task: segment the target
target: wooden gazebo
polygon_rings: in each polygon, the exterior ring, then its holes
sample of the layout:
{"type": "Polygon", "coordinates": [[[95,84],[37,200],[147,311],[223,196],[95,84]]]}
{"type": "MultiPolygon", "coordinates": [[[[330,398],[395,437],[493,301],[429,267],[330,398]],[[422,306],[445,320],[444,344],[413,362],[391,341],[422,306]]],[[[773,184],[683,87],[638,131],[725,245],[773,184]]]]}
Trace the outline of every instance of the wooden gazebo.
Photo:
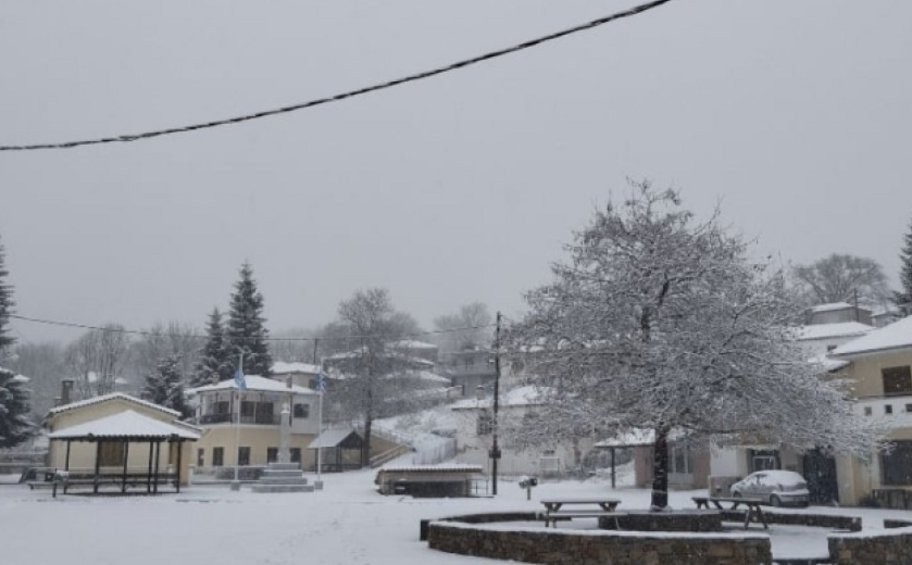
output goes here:
{"type": "Polygon", "coordinates": [[[130,410],[118,413],[49,433],[50,440],[67,442],[63,478],[64,492],[71,487],[84,486],[91,487],[93,493],[97,494],[101,485],[112,485],[119,488],[121,493],[126,493],[128,486],[143,488],[147,493],[158,494],[160,484],[167,484],[172,481],[177,492],[180,492],[182,462],[181,457],[183,443],[187,441],[197,441],[201,434],[191,428],[161,421],[130,410]],[[70,472],[70,452],[72,442],[87,442],[95,444],[94,472],[70,472]],[[107,470],[102,472],[102,445],[118,443],[122,446],[122,465],[115,474],[107,470]],[[148,444],[148,461],[140,471],[128,467],[130,447],[136,444],[148,444]],[[176,447],[177,460],[173,471],[161,472],[161,446],[164,442],[169,449],[176,447]]]}
{"type": "Polygon", "coordinates": [[[322,449],[323,456],[319,458],[322,462],[322,471],[341,471],[347,468],[352,469],[359,469],[364,467],[363,439],[357,432],[350,429],[332,429],[324,431],[309,444],[308,448],[313,450],[322,449]],[[345,458],[345,452],[358,452],[357,460],[345,458]]]}

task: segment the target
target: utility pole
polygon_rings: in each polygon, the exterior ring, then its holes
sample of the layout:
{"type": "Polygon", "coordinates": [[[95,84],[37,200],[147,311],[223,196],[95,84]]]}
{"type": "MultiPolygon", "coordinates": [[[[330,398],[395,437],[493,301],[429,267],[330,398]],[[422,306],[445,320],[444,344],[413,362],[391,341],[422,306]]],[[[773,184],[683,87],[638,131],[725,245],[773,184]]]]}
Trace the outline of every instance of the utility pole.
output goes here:
{"type": "Polygon", "coordinates": [[[501,322],[502,316],[499,310],[496,314],[495,347],[495,375],[493,407],[493,416],[492,447],[489,455],[492,461],[492,493],[495,497],[498,492],[498,462],[501,456],[501,452],[498,445],[498,423],[499,401],[499,386],[501,373],[500,360],[500,344],[501,322]]]}
{"type": "MultiPolygon", "coordinates": [[[[325,379],[321,367],[318,371],[317,380],[317,387],[319,395],[318,400],[318,428],[316,437],[322,436],[323,414],[323,396],[325,389],[325,379]]],[[[318,446],[316,457],[316,466],[317,482],[319,486],[315,485],[318,489],[322,489],[322,448],[318,446]]],[[[312,365],[317,366],[318,360],[318,354],[319,338],[315,338],[314,341],[312,365]]]]}

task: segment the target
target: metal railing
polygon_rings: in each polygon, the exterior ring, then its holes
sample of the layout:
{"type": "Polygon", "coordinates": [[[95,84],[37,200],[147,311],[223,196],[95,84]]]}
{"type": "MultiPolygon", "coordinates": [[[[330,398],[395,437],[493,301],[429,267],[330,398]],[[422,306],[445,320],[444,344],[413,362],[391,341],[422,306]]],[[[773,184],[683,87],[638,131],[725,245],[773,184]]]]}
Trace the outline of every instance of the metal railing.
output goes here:
{"type": "MultiPolygon", "coordinates": [[[[264,414],[241,414],[240,419],[240,424],[271,425],[279,425],[281,416],[277,414],[264,414]]],[[[201,415],[199,423],[202,424],[237,423],[237,414],[231,413],[211,413],[201,415]]]]}

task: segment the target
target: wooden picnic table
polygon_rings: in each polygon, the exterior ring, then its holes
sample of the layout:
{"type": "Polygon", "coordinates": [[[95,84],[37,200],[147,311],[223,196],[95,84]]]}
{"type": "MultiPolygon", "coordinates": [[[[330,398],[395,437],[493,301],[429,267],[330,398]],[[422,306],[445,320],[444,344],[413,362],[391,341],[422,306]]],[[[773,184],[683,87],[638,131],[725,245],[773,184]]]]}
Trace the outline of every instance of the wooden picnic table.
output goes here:
{"type": "Polygon", "coordinates": [[[727,502],[732,505],[727,510],[737,510],[739,505],[744,505],[747,511],[745,517],[744,528],[747,530],[752,519],[761,523],[765,529],[768,529],[768,525],[765,519],[761,506],[762,501],[758,499],[754,499],[738,497],[717,497],[713,496],[703,497],[696,496],[691,498],[696,504],[698,509],[703,508],[710,509],[712,504],[717,509],[722,510],[726,510],[722,504],[727,502]]]}
{"type": "Polygon", "coordinates": [[[545,524],[547,528],[550,522],[556,528],[556,522],[560,519],[571,519],[575,517],[599,517],[612,514],[620,503],[620,500],[602,497],[595,497],[593,498],[544,499],[539,501],[545,506],[545,524]],[[577,509],[560,511],[563,506],[585,506],[590,505],[598,506],[598,509],[577,509]]]}

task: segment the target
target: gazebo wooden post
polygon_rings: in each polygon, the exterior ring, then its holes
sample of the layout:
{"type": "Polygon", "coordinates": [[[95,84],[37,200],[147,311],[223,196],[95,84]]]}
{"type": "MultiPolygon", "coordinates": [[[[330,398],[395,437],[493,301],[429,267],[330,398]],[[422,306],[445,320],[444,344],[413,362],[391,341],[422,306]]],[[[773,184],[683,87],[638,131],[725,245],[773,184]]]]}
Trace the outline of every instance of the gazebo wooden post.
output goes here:
{"type": "Polygon", "coordinates": [[[122,493],[126,493],[127,475],[128,464],[129,450],[129,441],[125,438],[123,442],[124,450],[124,459],[122,477],[122,493]]]}
{"type": "Polygon", "coordinates": [[[100,461],[101,457],[102,441],[96,441],[96,450],[95,465],[94,474],[93,493],[97,494],[99,489],[100,461]]]}
{"type": "Polygon", "coordinates": [[[177,459],[176,476],[176,480],[175,484],[177,493],[180,493],[181,479],[182,453],[182,449],[183,441],[179,438],[176,443],[177,449],[177,459]]]}
{"type": "Polygon", "coordinates": [[[148,468],[147,477],[147,493],[151,493],[152,470],[153,460],[153,454],[154,442],[150,439],[149,446],[148,468]]]}
{"type": "Polygon", "coordinates": [[[153,491],[154,495],[158,493],[159,476],[160,460],[160,450],[161,440],[157,440],[155,446],[155,465],[154,472],[153,491]]]}
{"type": "MultiPolygon", "coordinates": [[[[65,471],[69,471],[70,459],[71,440],[68,439],[66,443],[65,467],[65,471]]],[[[68,487],[68,481],[64,481],[63,493],[66,494],[68,487]]]]}

